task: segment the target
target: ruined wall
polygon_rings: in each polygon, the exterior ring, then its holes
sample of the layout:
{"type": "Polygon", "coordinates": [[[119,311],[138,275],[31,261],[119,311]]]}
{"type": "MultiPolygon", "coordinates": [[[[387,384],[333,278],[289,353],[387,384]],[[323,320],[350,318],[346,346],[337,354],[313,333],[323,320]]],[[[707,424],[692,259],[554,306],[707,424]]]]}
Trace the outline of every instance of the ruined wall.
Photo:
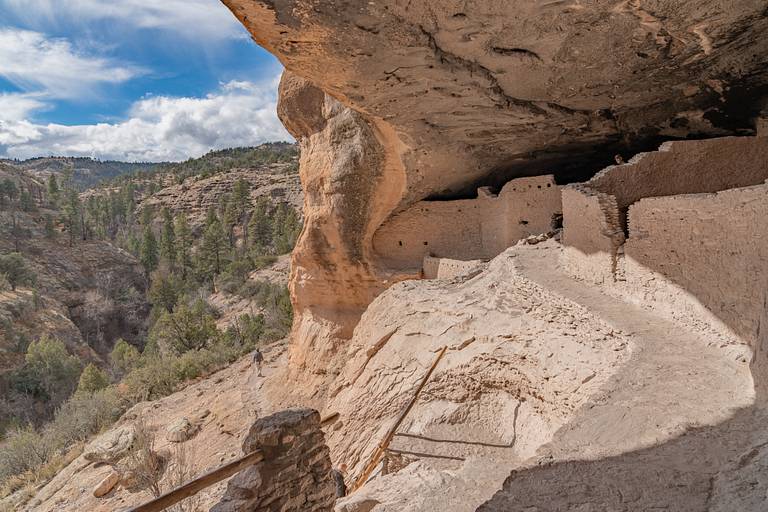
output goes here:
{"type": "Polygon", "coordinates": [[[624,243],[625,236],[620,224],[617,204],[614,197],[579,185],[563,187],[562,199],[563,203],[563,227],[562,241],[565,248],[561,257],[564,268],[573,276],[599,283],[613,281],[618,248],[624,243]]]}
{"type": "Polygon", "coordinates": [[[711,192],[761,184],[768,176],[768,166],[765,162],[768,154],[768,138],[754,137],[728,137],[710,140],[665,143],[658,152],[640,154],[628,164],[608,167],[586,183],[565,187],[563,195],[563,242],[566,247],[563,256],[563,265],[571,275],[596,282],[614,281],[627,230],[627,212],[632,204],[646,197],[658,197],[711,192]]]}
{"type": "Polygon", "coordinates": [[[335,489],[331,474],[332,467],[329,454],[320,425],[319,412],[309,409],[294,409],[280,412],[255,421],[243,443],[243,452],[247,454],[260,449],[264,454],[264,459],[257,464],[241,471],[228,482],[227,489],[221,501],[212,508],[210,512],[328,512],[332,511],[335,503],[335,489]]]}
{"type": "Polygon", "coordinates": [[[768,178],[766,159],[768,152],[768,139],[755,137],[724,137],[710,140],[669,142],[662,145],[658,151],[637,155],[627,164],[609,167],[598,174],[587,183],[591,189],[615,196],[619,208],[622,224],[626,227],[626,209],[641,198],[696,193],[709,193],[734,188],[756,185],[768,178]]]}
{"type": "Polygon", "coordinates": [[[466,274],[482,264],[482,260],[469,260],[467,261],[444,258],[438,258],[426,256],[423,262],[423,277],[426,279],[449,279],[466,274]]]}
{"type": "Polygon", "coordinates": [[[626,267],[624,273],[629,292],[668,306],[672,314],[723,323],[740,337],[754,345],[760,332],[760,318],[766,311],[768,296],[768,241],[765,224],[768,213],[768,184],[729,190],[716,193],[642,199],[629,208],[630,235],[625,244],[626,267]]]}
{"type": "Polygon", "coordinates": [[[473,199],[442,201],[420,201],[389,219],[376,233],[373,241],[376,252],[391,266],[405,268],[419,268],[425,256],[463,260],[476,259],[490,259],[521,239],[533,234],[543,233],[551,230],[553,216],[562,212],[559,187],[555,183],[552,175],[514,179],[506,184],[497,196],[485,188],[478,189],[478,198],[473,199]]]}

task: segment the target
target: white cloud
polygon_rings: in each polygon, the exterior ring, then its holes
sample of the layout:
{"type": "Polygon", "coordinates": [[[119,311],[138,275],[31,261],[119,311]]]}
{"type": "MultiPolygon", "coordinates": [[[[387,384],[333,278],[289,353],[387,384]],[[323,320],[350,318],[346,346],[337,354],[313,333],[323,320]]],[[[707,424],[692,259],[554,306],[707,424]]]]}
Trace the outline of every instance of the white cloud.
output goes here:
{"type": "Polygon", "coordinates": [[[20,121],[29,117],[34,111],[38,111],[46,109],[48,105],[43,101],[43,96],[39,94],[29,93],[0,93],[0,121],[20,121]]]}
{"type": "Polygon", "coordinates": [[[0,76],[24,90],[44,91],[49,97],[62,98],[77,98],[91,91],[97,84],[108,83],[120,83],[129,80],[142,72],[139,68],[115,63],[107,59],[82,54],[76,51],[68,41],[63,39],[50,39],[41,33],[13,28],[0,28],[0,76]]]}
{"type": "Polygon", "coordinates": [[[56,124],[42,125],[19,119],[0,121],[0,152],[4,151],[6,157],[23,158],[46,155],[87,156],[98,158],[134,161],[156,161],[179,160],[201,155],[212,149],[255,145],[266,141],[292,140],[276,116],[276,79],[260,84],[249,82],[230,82],[221,86],[219,90],[202,98],[151,97],[135,102],[126,121],[113,124],[67,126],[56,124]]]}
{"type": "Polygon", "coordinates": [[[225,6],[218,0],[2,0],[6,9],[10,9],[16,16],[30,24],[39,26],[43,23],[54,25],[63,22],[82,22],[110,20],[114,23],[132,25],[138,28],[171,30],[188,38],[223,39],[246,37],[243,28],[225,6]]]}

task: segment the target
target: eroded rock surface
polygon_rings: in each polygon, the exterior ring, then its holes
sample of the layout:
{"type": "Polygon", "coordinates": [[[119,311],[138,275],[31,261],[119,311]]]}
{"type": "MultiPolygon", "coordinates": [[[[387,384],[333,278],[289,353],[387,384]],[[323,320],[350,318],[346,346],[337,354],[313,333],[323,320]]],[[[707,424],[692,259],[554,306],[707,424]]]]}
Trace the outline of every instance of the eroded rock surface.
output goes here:
{"type": "Polygon", "coordinates": [[[347,340],[365,307],[384,289],[413,273],[391,265],[392,255],[372,246],[373,237],[398,213],[424,198],[472,195],[479,185],[500,186],[514,177],[553,173],[560,182],[586,179],[620,153],[628,157],[640,150],[652,149],[664,138],[751,134],[768,87],[768,23],[764,3],[758,0],[718,1],[635,0],[539,2],[460,2],[443,0],[366,2],[294,0],[223,0],[259,43],[278,57],[288,70],[281,86],[280,118],[302,146],[301,176],[306,195],[307,226],[295,253],[292,289],[297,311],[292,366],[304,373],[337,373],[332,357],[347,340]]]}

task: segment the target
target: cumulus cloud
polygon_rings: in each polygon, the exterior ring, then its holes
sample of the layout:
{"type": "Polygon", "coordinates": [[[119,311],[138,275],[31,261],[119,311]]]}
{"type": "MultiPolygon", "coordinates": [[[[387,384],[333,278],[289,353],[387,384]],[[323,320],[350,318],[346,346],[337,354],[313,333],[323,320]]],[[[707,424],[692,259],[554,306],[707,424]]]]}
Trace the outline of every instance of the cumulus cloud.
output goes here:
{"type": "Polygon", "coordinates": [[[149,97],[136,102],[132,107],[126,120],[119,123],[69,126],[57,124],[36,124],[20,118],[0,121],[0,149],[8,158],[23,158],[44,155],[86,156],[103,159],[134,161],[159,161],[180,160],[201,155],[210,150],[239,146],[252,146],[266,141],[291,140],[289,135],[283,128],[276,115],[276,79],[263,83],[237,81],[224,84],[216,91],[202,98],[149,97]]]}
{"type": "Polygon", "coordinates": [[[130,65],[118,64],[103,58],[78,53],[66,39],[51,39],[38,32],[13,28],[0,28],[0,75],[20,89],[44,91],[47,96],[57,98],[77,98],[92,90],[95,85],[106,83],[122,83],[142,73],[142,69],[130,65]]]}
{"type": "Polygon", "coordinates": [[[29,117],[33,112],[43,110],[47,108],[47,104],[43,101],[44,95],[33,93],[0,93],[0,122],[5,121],[20,121],[29,117]]]}
{"type": "Polygon", "coordinates": [[[219,39],[245,37],[243,29],[231,13],[217,0],[4,0],[5,8],[11,10],[16,17],[34,25],[40,26],[45,23],[49,26],[65,22],[84,22],[109,20],[113,22],[133,26],[144,29],[158,29],[171,30],[181,35],[192,38],[219,39]]]}

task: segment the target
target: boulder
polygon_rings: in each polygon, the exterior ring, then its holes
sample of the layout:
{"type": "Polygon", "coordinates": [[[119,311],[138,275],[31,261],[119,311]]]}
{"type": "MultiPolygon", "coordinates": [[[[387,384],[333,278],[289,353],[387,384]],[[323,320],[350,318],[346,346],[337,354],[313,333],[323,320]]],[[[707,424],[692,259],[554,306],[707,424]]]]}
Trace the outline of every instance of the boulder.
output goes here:
{"type": "Polygon", "coordinates": [[[133,444],[135,436],[135,433],[132,427],[124,426],[108,432],[100,436],[89,444],[84,451],[83,456],[88,462],[103,463],[115,463],[125,456],[133,444]]]}
{"type": "Polygon", "coordinates": [[[117,484],[120,480],[120,475],[116,471],[112,471],[103,479],[96,486],[93,491],[93,496],[99,498],[104,496],[110,492],[117,484]]]}
{"type": "Polygon", "coordinates": [[[177,443],[186,441],[193,437],[197,432],[199,428],[188,419],[184,417],[177,420],[168,427],[167,430],[166,439],[171,442],[177,443]]]}

